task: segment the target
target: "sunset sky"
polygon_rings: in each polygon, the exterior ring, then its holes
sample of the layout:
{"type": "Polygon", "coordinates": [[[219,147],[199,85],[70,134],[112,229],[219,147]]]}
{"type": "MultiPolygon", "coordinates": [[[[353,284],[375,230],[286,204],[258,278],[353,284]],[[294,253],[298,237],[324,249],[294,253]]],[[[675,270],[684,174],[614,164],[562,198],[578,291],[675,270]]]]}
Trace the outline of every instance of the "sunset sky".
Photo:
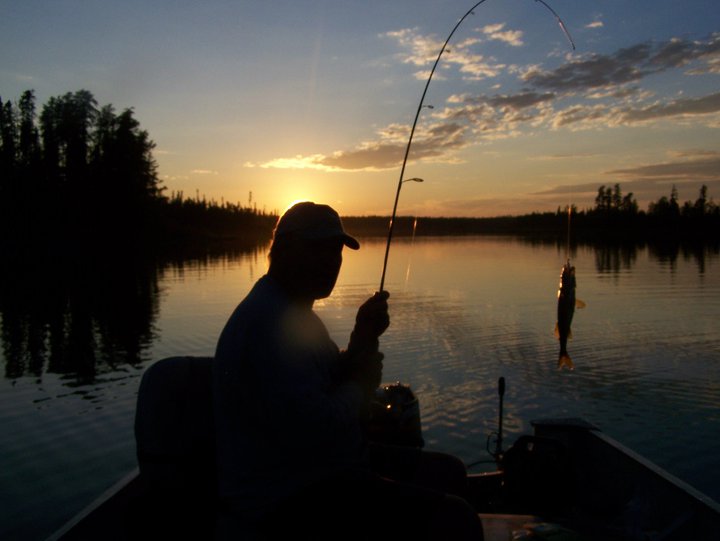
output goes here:
{"type": "MultiPolygon", "coordinates": [[[[282,210],[298,198],[328,202],[345,215],[390,214],[409,132],[429,71],[447,35],[474,2],[454,0],[235,0],[218,1],[154,0],[94,1],[67,0],[0,0],[0,97],[15,101],[25,89],[34,89],[40,106],[50,97],[81,89],[91,90],[100,105],[113,104],[118,112],[129,106],[155,143],[159,174],[168,192],[248,204],[251,191],[254,204],[269,211],[282,210]]],[[[405,183],[399,207],[400,215],[443,216],[489,216],[553,210],[571,203],[581,208],[591,207],[599,186],[620,183],[623,194],[633,191],[642,209],[677,186],[681,202],[696,199],[703,183],[717,203],[720,199],[720,10],[716,0],[546,0],[564,21],[576,45],[574,52],[552,13],[534,0],[486,0],[459,27],[432,80],[419,121],[405,177],[422,177],[424,184],[405,183]]]]}

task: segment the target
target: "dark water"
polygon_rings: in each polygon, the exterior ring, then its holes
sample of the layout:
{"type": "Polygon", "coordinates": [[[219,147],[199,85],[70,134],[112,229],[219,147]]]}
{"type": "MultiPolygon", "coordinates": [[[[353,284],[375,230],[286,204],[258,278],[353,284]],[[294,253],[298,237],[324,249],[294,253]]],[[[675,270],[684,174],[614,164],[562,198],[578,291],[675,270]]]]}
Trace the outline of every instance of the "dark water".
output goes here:
{"type": "MultiPolygon", "coordinates": [[[[577,367],[574,372],[556,370],[558,344],[553,334],[559,273],[566,256],[564,248],[509,239],[457,238],[398,241],[392,249],[386,287],[391,293],[391,327],[382,339],[386,380],[410,383],[420,397],[426,446],[455,453],[468,463],[489,458],[485,451],[487,435],[497,427],[497,378],[506,377],[505,428],[508,441],[530,430],[530,419],[550,416],[581,417],[717,500],[720,495],[720,258],[716,250],[706,248],[661,250],[647,247],[579,247],[570,254],[577,269],[578,295],[588,306],[576,312],[569,349],[577,367]]],[[[228,256],[158,263],[109,259],[92,263],[27,265],[3,276],[0,297],[2,340],[0,392],[0,539],[42,539],[136,465],[132,429],[136,391],[142,372],[154,359],[177,354],[210,355],[227,316],[267,267],[264,248],[228,256]]],[[[345,345],[357,306],[378,287],[385,242],[368,240],[359,252],[348,253],[335,294],[317,306],[338,344],[345,345]]]]}

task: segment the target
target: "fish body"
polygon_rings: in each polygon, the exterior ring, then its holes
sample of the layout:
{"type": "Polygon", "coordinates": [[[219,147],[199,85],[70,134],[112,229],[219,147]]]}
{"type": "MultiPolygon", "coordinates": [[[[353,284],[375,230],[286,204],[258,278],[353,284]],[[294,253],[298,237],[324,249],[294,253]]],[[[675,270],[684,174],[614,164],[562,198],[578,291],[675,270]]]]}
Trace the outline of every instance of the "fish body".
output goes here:
{"type": "Polygon", "coordinates": [[[575,292],[576,288],[575,267],[571,266],[569,260],[562,268],[558,292],[557,321],[555,333],[560,342],[560,350],[558,362],[558,368],[565,368],[574,369],[574,364],[567,351],[567,343],[568,339],[572,338],[571,325],[575,310],[576,302],[575,292]]]}

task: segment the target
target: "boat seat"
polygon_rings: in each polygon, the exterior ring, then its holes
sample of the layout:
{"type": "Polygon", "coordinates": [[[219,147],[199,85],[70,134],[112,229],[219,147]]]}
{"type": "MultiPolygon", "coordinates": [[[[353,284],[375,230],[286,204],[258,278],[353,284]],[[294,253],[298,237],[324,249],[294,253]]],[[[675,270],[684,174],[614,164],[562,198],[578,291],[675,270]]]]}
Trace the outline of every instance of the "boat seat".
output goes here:
{"type": "MultiPolygon", "coordinates": [[[[212,405],[212,357],[181,356],[162,359],[151,365],[143,375],[138,391],[135,427],[136,448],[140,474],[147,493],[141,514],[147,515],[164,538],[205,538],[215,519],[217,494],[214,425],[212,405]]],[[[147,539],[153,536],[147,530],[147,539]]]]}

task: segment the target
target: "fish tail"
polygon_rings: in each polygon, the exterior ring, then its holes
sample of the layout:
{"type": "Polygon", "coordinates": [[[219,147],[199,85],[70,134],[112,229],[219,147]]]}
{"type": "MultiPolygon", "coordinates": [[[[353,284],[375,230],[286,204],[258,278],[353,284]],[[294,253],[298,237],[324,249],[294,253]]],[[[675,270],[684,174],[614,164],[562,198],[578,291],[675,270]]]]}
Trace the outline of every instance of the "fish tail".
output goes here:
{"type": "Polygon", "coordinates": [[[570,357],[568,353],[562,353],[559,358],[558,363],[558,369],[568,368],[570,370],[574,370],[574,364],[570,357]]]}

